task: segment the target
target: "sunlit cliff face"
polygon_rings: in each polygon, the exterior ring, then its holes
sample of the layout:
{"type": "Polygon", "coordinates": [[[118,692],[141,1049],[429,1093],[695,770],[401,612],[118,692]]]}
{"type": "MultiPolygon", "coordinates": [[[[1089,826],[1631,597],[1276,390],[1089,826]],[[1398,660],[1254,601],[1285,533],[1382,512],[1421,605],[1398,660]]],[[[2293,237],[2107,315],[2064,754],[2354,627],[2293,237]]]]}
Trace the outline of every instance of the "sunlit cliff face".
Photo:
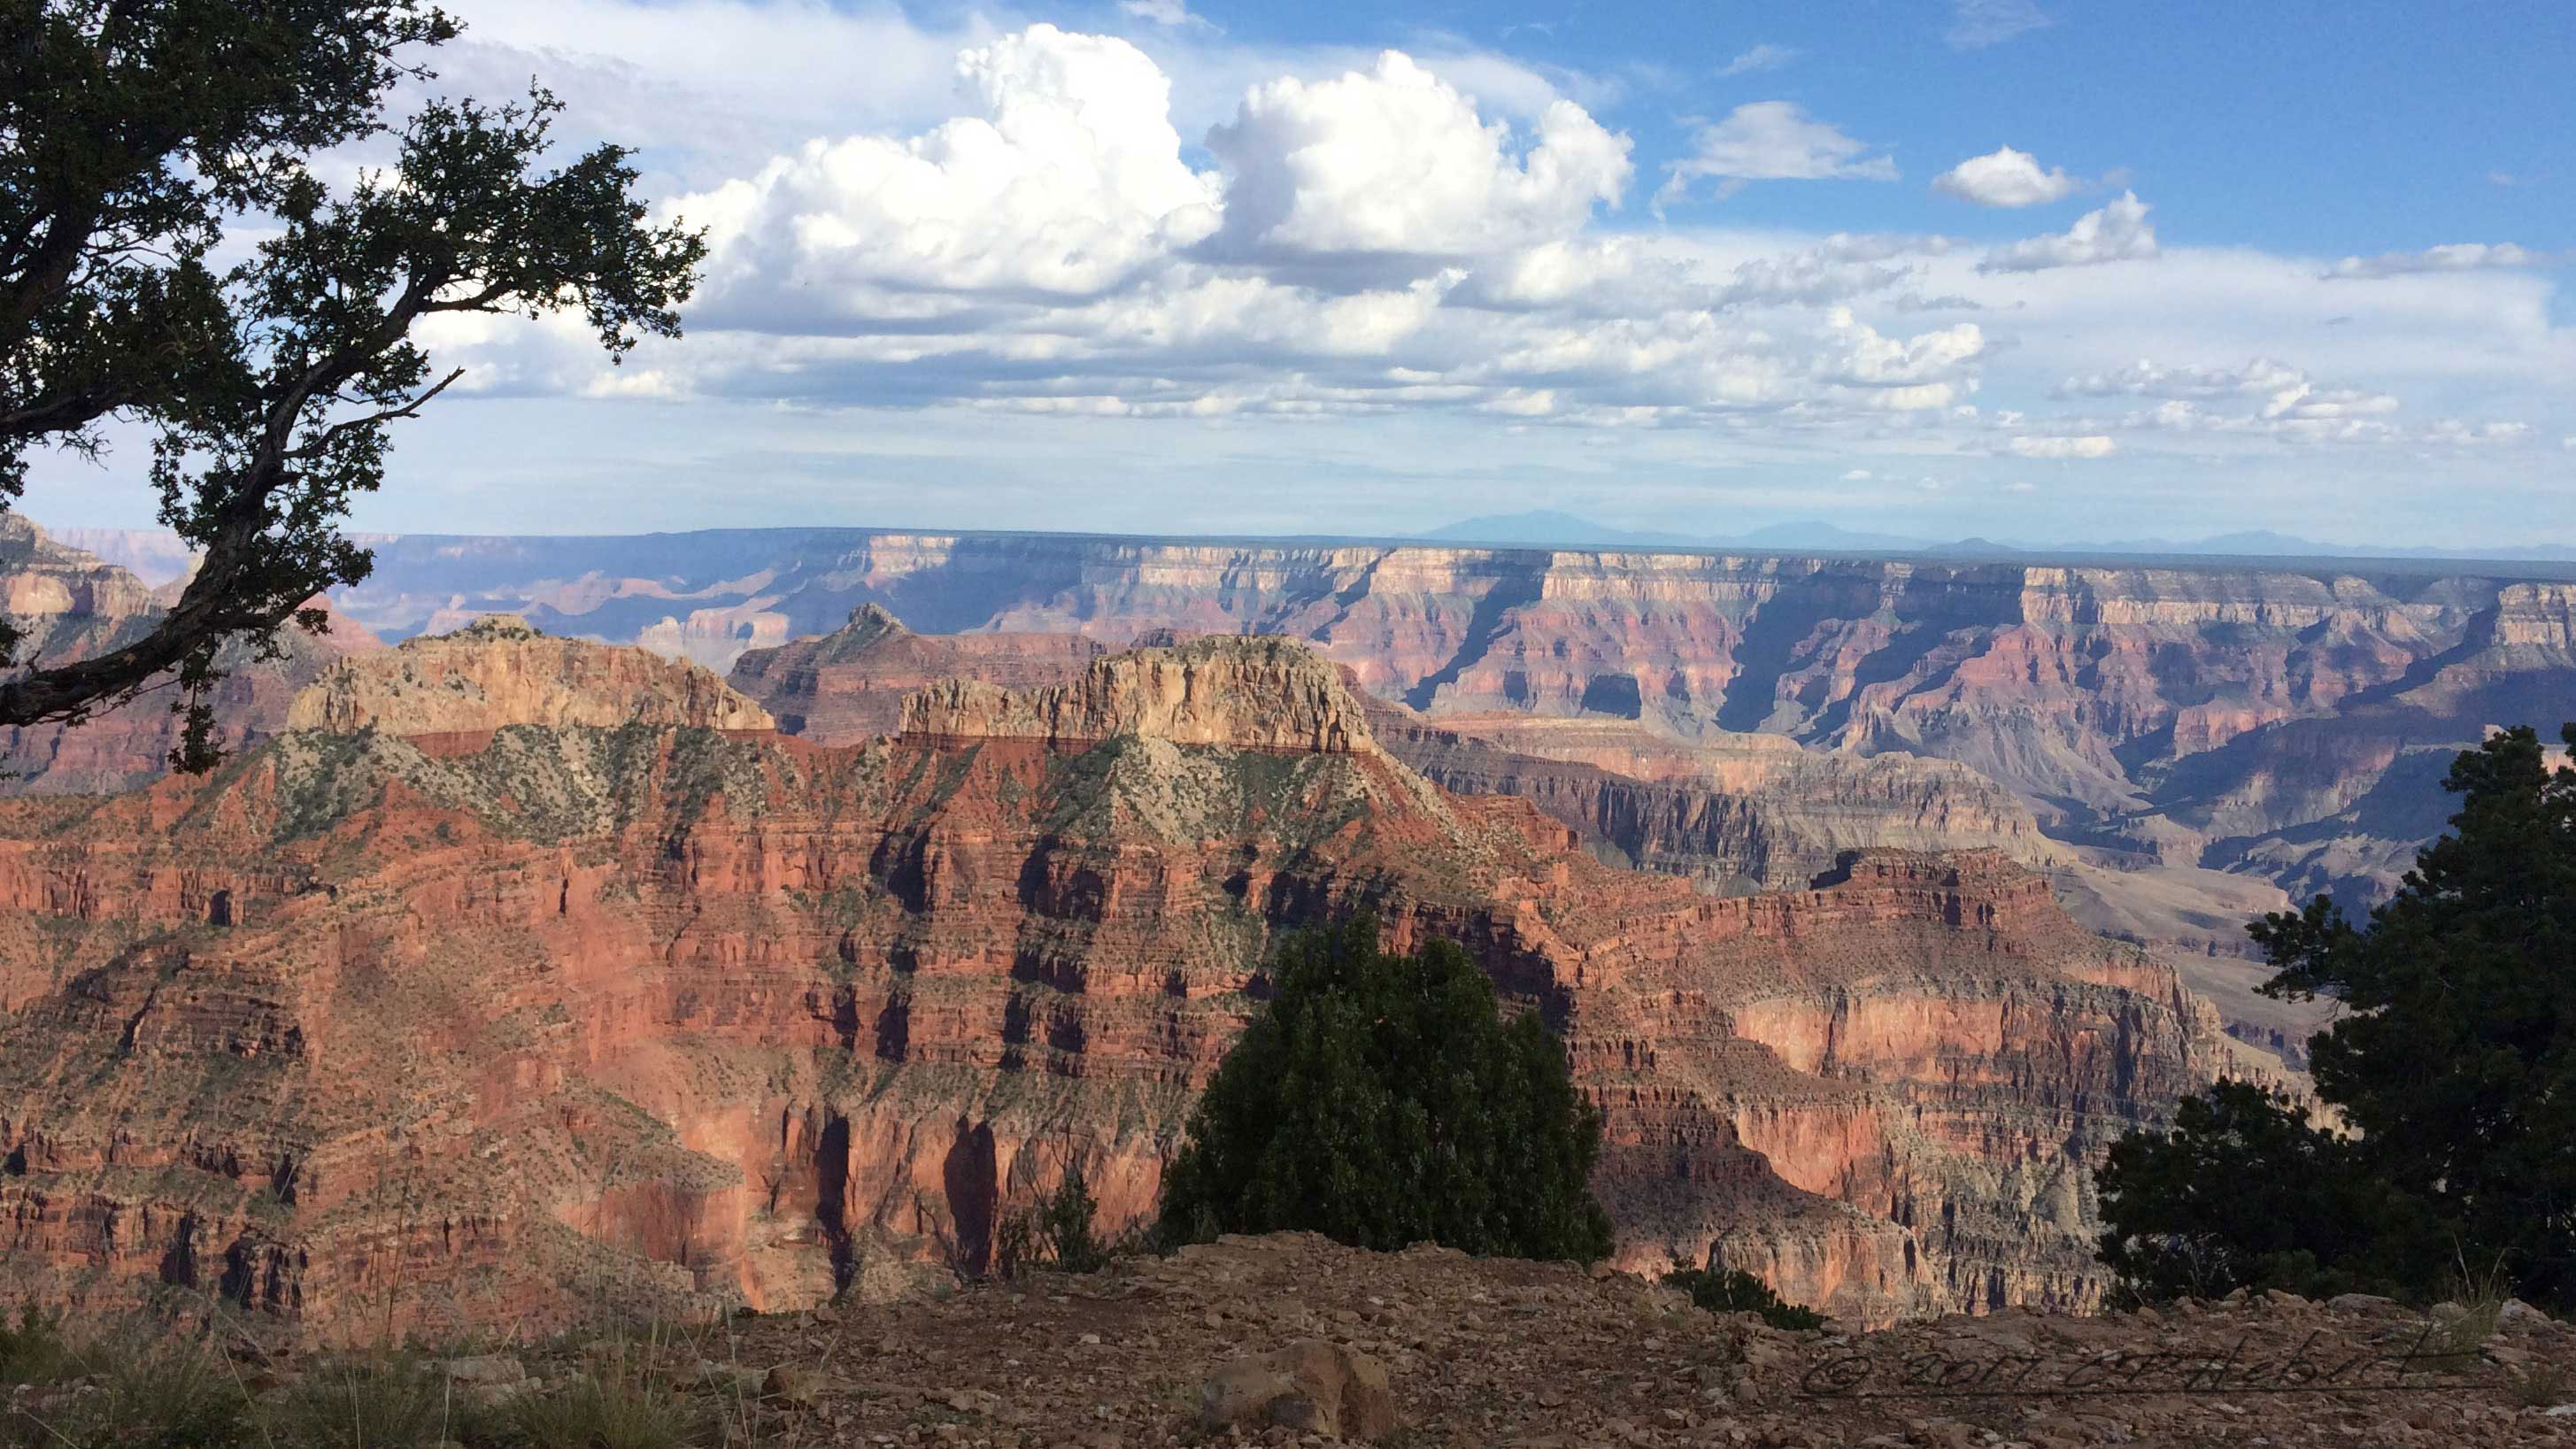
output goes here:
{"type": "MultiPolygon", "coordinates": [[[[1440,792],[1387,755],[1337,671],[1294,645],[1222,640],[1095,661],[1064,686],[930,690],[905,736],[842,749],[705,724],[520,724],[404,735],[397,656],[315,695],[383,701],[370,731],[294,730],[224,773],[111,800],[0,806],[1,1073],[11,1090],[8,1273],[42,1302],[104,1308],[176,1279],[329,1335],[575,1314],[612,1298],[676,1310],[815,1302],[843,1283],[892,1292],[908,1273],[980,1263],[997,1214],[1082,1166],[1114,1225],[1146,1213],[1192,1098],[1255,1003],[1268,942],[1292,923],[1368,906],[1397,947],[1450,936],[1559,1029],[1608,1133],[1599,1184],[1631,1267],[1708,1253],[1778,1274],[1783,1291],[1860,1318],[2017,1301],[2086,1305],[2100,1289],[2082,1237],[2081,1167],[2104,1141],[2213,1075],[2225,1050],[2205,1009],[2131,954],[2071,928],[2039,883],[1999,856],[1863,856],[1826,890],[1713,900],[1677,880],[1606,869],[1523,803],[1440,792]]],[[[576,677],[630,689],[666,670],[656,707],[743,717],[686,672],[588,644],[576,677]]],[[[497,709],[496,661],[539,642],[495,628],[436,644],[497,709]]]]}

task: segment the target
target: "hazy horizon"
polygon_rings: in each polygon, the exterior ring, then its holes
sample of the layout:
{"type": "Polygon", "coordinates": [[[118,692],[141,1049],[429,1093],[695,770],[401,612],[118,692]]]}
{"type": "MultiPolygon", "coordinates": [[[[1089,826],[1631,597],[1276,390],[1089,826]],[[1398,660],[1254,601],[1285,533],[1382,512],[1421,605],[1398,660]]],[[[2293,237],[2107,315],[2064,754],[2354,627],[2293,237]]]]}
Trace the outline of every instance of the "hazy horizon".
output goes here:
{"type": "MultiPolygon", "coordinates": [[[[1451,546],[1617,553],[1712,553],[1885,556],[1971,563],[2100,558],[2114,562],[2142,560],[2215,570],[2309,562],[2391,566],[2402,571],[2442,573],[2447,564],[2508,565],[2504,573],[2542,579],[2576,578],[2576,549],[2545,543],[2500,546],[2491,552],[2402,545],[2377,547],[2255,531],[2181,538],[2043,540],[1918,538],[1848,530],[1819,519],[1794,520],[1725,537],[1623,532],[1570,516],[1535,512],[1458,520],[1441,528],[1405,534],[1333,530],[1274,534],[1154,530],[1072,529],[816,523],[644,530],[599,528],[499,533],[470,530],[352,531],[355,542],[378,547],[406,539],[483,538],[572,543],[708,534],[773,532],[1091,538],[1126,541],[1263,545],[1451,546]]],[[[54,523],[19,512],[57,541],[88,550],[156,585],[181,575],[191,551],[173,531],[154,525],[136,528],[54,523]]]]}

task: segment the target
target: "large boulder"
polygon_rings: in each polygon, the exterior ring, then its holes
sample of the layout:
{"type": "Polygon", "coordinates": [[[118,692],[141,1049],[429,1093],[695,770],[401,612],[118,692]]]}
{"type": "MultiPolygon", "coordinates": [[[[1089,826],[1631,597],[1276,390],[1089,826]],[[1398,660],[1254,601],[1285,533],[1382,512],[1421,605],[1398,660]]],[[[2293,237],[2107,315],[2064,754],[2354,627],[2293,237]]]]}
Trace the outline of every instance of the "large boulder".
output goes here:
{"type": "Polygon", "coordinates": [[[1240,1425],[1248,1430],[1276,1427],[1358,1441],[1376,1441],[1394,1432],[1398,1421],[1385,1367],[1378,1360],[1342,1346],[1318,1340],[1300,1340],[1270,1354],[1238,1358],[1209,1379],[1202,1389],[1201,1426],[1212,1433],[1240,1425]]]}

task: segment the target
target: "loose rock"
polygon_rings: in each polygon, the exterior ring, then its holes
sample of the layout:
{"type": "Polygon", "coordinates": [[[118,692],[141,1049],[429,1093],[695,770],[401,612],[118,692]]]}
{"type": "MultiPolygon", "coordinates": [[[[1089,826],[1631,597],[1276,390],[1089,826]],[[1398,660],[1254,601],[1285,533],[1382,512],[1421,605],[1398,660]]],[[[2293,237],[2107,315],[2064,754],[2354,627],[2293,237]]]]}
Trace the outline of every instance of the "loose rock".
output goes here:
{"type": "Polygon", "coordinates": [[[1398,1420],[1385,1366],[1371,1356],[1320,1340],[1303,1340],[1267,1355],[1236,1360],[1208,1380],[1201,1391],[1200,1425],[1211,1432],[1234,1428],[1275,1427],[1354,1440],[1374,1441],[1392,1433],[1398,1420]]]}

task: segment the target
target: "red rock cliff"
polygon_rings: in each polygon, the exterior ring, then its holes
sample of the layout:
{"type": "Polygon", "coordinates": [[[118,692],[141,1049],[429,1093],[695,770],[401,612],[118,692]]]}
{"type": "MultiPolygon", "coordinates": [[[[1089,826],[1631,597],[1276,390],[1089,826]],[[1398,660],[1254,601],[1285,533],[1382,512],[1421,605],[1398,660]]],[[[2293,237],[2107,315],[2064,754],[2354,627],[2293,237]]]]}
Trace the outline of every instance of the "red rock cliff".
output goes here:
{"type": "MultiPolygon", "coordinates": [[[[0,607],[22,634],[21,656],[66,662],[119,647],[147,631],[175,595],[176,583],[152,590],[132,573],[56,542],[20,515],[0,514],[0,607]]],[[[71,729],[58,725],[0,728],[0,794],[106,792],[136,787],[164,773],[186,723],[173,709],[176,691],[164,683],[71,729]]],[[[235,751],[278,733],[294,694],[337,661],[384,647],[365,629],[319,597],[311,602],[327,611],[327,629],[317,634],[292,626],[279,635],[282,656],[263,660],[249,644],[237,642],[220,649],[216,663],[225,675],[208,700],[214,710],[213,741],[220,750],[235,751]]]]}
{"type": "Polygon", "coordinates": [[[1076,632],[1116,644],[1151,629],[1294,636],[1353,668],[1366,691],[1431,713],[1616,716],[1677,734],[1765,732],[1850,754],[1915,753],[1957,761],[2007,785],[2063,838],[2265,877],[2299,892],[2321,886],[2362,904],[2385,892],[2421,837],[2418,819],[2373,792],[2410,753],[2470,747],[2490,723],[2556,724],[2576,686],[2568,584],[2354,560],[2294,569],[2223,561],[2172,567],[1423,546],[1175,543],[1086,537],[797,530],[765,534],[595,540],[403,540],[388,547],[364,599],[369,622],[407,629],[453,598],[463,569],[494,599],[561,611],[567,628],[627,639],[634,629],[604,603],[642,589],[680,591],[740,629],[816,634],[874,602],[929,630],[1076,632]]]}
{"type": "Polygon", "coordinates": [[[702,667],[632,648],[615,648],[543,635],[515,616],[488,616],[453,634],[413,638],[392,649],[335,664],[296,697],[287,714],[286,728],[346,733],[377,726],[406,735],[476,732],[511,725],[612,727],[625,724],[767,730],[776,727],[769,714],[702,667]]]}
{"type": "Polygon", "coordinates": [[[2000,857],[1863,856],[1823,890],[1724,899],[1596,863],[1520,801],[1447,796],[1385,755],[1331,668],[1278,641],[1217,641],[1099,661],[1074,685],[1031,693],[936,690],[906,737],[833,750],[754,731],[568,724],[463,736],[293,731],[208,781],[173,780],[111,801],[0,803],[1,1291],[102,1310],[178,1283],[338,1338],[623,1310],[798,1305],[922,1260],[979,1267],[1000,1213],[1084,1167],[1113,1226],[1147,1212],[1191,1098],[1247,1015],[1275,931],[1366,904],[1398,945],[1446,934],[1558,1027],[1609,1132],[1600,1183],[1631,1265],[1704,1252],[1766,1272],[1789,1294],[1862,1319],[2003,1302],[2091,1302],[2084,1168],[2110,1132],[2159,1117],[2225,1059],[2207,1011],[2136,954],[2075,931],[2039,883],[2000,857]]]}
{"type": "Polygon", "coordinates": [[[1102,643],[1081,634],[993,633],[925,636],[911,632],[882,607],[867,605],[853,611],[845,625],[828,634],[798,639],[776,648],[750,650],[734,663],[728,683],[771,710],[782,730],[824,745],[850,744],[901,731],[904,703],[910,695],[942,680],[968,678],[1022,690],[1070,681],[1109,650],[1102,643]]]}

